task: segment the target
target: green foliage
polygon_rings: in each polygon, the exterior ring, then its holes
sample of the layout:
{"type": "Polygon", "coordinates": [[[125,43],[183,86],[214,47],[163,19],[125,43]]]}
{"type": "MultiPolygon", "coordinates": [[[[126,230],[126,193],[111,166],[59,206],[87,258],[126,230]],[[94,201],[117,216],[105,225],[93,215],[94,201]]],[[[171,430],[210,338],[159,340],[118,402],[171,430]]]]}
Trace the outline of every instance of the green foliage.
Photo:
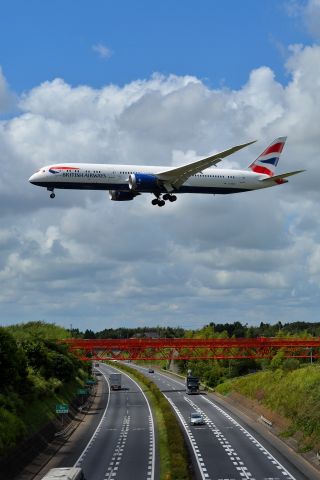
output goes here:
{"type": "Polygon", "coordinates": [[[282,366],[283,370],[288,371],[292,371],[297,369],[300,368],[300,363],[298,359],[294,358],[288,358],[283,361],[282,366]]]}
{"type": "Polygon", "coordinates": [[[284,353],[282,350],[279,350],[274,356],[271,361],[270,364],[270,368],[274,371],[278,369],[282,366],[283,363],[285,358],[284,353]]]}
{"type": "Polygon", "coordinates": [[[0,393],[4,393],[11,389],[20,390],[27,377],[27,363],[25,355],[22,349],[18,346],[14,337],[4,328],[0,326],[0,393]]]}
{"type": "Polygon", "coordinates": [[[74,396],[77,382],[79,386],[88,375],[89,366],[69,353],[66,346],[56,342],[56,339],[64,338],[68,335],[65,329],[52,324],[48,325],[42,322],[31,322],[27,324],[17,325],[0,329],[0,456],[4,456],[22,436],[40,426],[54,415],[54,403],[57,399],[63,402],[68,390],[68,385],[73,385],[72,390],[74,396]],[[42,406],[49,404],[52,412],[42,406]]]}
{"type": "MultiPolygon", "coordinates": [[[[312,365],[305,367],[298,368],[297,361],[292,361],[295,359],[288,359],[283,362],[280,368],[262,371],[255,374],[244,377],[231,380],[221,385],[217,386],[216,391],[222,394],[227,394],[231,391],[235,391],[250,398],[257,400],[272,410],[287,418],[291,421],[290,433],[301,432],[302,436],[301,445],[301,449],[311,448],[319,448],[320,444],[320,412],[319,408],[320,398],[320,368],[316,365],[312,365]]],[[[279,356],[275,363],[279,364],[279,356]]]]}
{"type": "Polygon", "coordinates": [[[14,335],[17,341],[22,341],[30,338],[33,340],[38,338],[42,341],[47,340],[54,340],[64,339],[70,337],[70,333],[65,328],[58,326],[54,324],[50,324],[40,321],[27,322],[29,323],[11,325],[13,326],[6,327],[9,332],[14,335]]]}
{"type": "Polygon", "coordinates": [[[23,422],[19,419],[17,415],[0,406],[0,452],[6,451],[13,447],[16,443],[26,432],[26,428],[23,422]]]}

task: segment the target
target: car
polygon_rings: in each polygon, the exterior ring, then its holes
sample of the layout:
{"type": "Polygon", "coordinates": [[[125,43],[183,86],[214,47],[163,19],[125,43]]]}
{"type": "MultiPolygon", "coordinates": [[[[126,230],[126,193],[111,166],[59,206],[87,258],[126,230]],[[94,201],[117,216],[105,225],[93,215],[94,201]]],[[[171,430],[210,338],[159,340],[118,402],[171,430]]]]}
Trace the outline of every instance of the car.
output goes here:
{"type": "Polygon", "coordinates": [[[148,373],[154,373],[154,369],[153,368],[149,368],[148,371],[148,373]]]}
{"type": "Polygon", "coordinates": [[[197,412],[192,412],[190,416],[190,424],[193,425],[204,425],[205,423],[204,419],[201,413],[197,412]]]}

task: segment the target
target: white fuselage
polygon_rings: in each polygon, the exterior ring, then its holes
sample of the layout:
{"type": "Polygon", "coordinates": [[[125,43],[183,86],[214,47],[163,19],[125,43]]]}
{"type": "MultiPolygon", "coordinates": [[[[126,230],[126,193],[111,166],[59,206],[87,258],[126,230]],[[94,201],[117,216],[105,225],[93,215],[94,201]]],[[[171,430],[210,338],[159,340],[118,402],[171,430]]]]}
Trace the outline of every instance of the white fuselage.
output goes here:
{"type": "MultiPolygon", "coordinates": [[[[154,175],[174,168],[176,167],[150,166],[95,164],[70,163],[66,164],[56,164],[43,167],[37,172],[31,176],[29,180],[32,184],[48,188],[50,190],[58,188],[71,189],[85,189],[94,190],[129,191],[129,175],[136,174],[141,174],[154,175]]],[[[226,194],[259,189],[269,187],[274,185],[267,182],[261,181],[268,176],[247,170],[220,169],[216,168],[209,168],[188,178],[180,188],[174,190],[175,193],[189,193],[226,194]]],[[[163,187],[162,192],[166,191],[163,187]]],[[[154,193],[151,189],[150,193],[154,193]]]]}

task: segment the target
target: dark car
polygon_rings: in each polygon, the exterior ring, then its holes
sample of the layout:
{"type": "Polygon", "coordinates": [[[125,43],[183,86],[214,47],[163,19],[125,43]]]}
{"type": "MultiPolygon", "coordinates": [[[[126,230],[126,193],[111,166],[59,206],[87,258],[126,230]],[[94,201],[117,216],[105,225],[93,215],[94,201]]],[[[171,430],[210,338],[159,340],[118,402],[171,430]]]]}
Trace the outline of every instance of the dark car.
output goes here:
{"type": "Polygon", "coordinates": [[[148,371],[148,373],[154,373],[154,369],[153,368],[149,368],[148,371]]]}

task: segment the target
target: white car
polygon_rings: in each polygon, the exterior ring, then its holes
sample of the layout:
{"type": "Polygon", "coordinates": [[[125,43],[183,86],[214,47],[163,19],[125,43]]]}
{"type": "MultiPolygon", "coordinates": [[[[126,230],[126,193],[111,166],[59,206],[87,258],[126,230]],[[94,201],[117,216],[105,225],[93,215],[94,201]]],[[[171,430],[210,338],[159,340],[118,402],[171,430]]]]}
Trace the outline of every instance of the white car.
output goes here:
{"type": "Polygon", "coordinates": [[[203,416],[198,412],[192,412],[190,416],[190,424],[193,425],[204,425],[205,423],[203,416]]]}

